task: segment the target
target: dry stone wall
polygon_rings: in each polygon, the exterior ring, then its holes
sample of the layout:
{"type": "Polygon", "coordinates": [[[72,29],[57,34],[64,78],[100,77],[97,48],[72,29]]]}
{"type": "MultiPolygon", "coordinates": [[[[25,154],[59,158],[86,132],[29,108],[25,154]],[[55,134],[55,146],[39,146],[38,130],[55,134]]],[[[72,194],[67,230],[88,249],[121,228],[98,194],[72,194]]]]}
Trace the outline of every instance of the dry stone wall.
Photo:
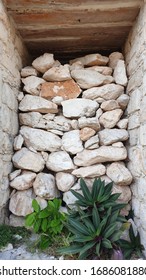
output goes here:
{"type": "Polygon", "coordinates": [[[132,196],[132,208],[134,211],[135,218],[134,219],[140,233],[142,243],[145,247],[145,251],[144,252],[146,257],[146,191],[146,3],[141,10],[140,14],[134,27],[131,31],[128,39],[125,46],[125,56],[126,60],[127,70],[129,81],[127,88],[127,93],[130,97],[130,101],[127,110],[127,115],[129,119],[128,129],[129,131],[129,141],[128,154],[129,160],[128,167],[131,172],[133,176],[133,182],[131,186],[132,196]]]}
{"type": "Polygon", "coordinates": [[[26,60],[28,56],[26,51],[18,34],[11,20],[8,16],[2,1],[0,0],[0,223],[4,222],[5,218],[7,215],[6,211],[6,207],[9,197],[10,193],[9,182],[8,174],[12,171],[12,164],[11,160],[13,152],[13,144],[14,138],[18,133],[19,128],[18,119],[18,102],[17,97],[19,89],[20,83],[20,70],[23,64],[26,60]]]}
{"type": "MultiPolygon", "coordinates": [[[[31,202],[34,197],[38,200],[42,208],[46,206],[47,200],[62,196],[63,200],[68,207],[72,207],[75,198],[70,191],[71,188],[80,191],[79,179],[82,177],[87,181],[89,188],[95,178],[102,177],[107,182],[114,181],[113,192],[121,192],[120,200],[128,203],[131,199],[131,192],[129,186],[132,181],[132,176],[125,164],[127,157],[127,151],[124,143],[129,137],[127,129],[128,121],[124,114],[129,98],[125,93],[125,88],[127,84],[127,79],[124,60],[122,54],[116,52],[107,57],[97,54],[93,54],[70,61],[69,64],[61,65],[60,62],[55,60],[53,54],[46,53],[33,61],[31,66],[27,66],[21,70],[21,74],[23,86],[23,91],[18,94],[20,130],[14,141],[14,147],[15,153],[12,159],[15,169],[10,175],[10,185],[12,189],[9,208],[12,213],[10,217],[10,223],[22,222],[22,217],[32,211],[31,202]]],[[[129,205],[124,209],[124,214],[128,213],[129,209],[129,205]]]]}

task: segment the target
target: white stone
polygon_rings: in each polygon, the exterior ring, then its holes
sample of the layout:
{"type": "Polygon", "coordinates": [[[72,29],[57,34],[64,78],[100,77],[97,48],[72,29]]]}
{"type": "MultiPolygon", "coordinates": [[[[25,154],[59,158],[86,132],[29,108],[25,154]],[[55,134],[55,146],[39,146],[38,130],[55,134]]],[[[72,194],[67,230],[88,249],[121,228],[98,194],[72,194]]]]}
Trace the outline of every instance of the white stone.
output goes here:
{"type": "Polygon", "coordinates": [[[101,55],[101,54],[95,53],[97,54],[89,54],[83,57],[75,58],[77,59],[70,60],[70,64],[72,64],[79,61],[80,62],[85,66],[93,66],[95,65],[104,66],[108,63],[109,59],[108,57],[104,56],[101,55]]]}
{"type": "Polygon", "coordinates": [[[105,129],[100,131],[99,130],[98,136],[99,134],[100,144],[101,145],[109,145],[119,141],[125,141],[127,140],[129,136],[127,131],[124,129],[105,129]]]}
{"type": "Polygon", "coordinates": [[[89,127],[95,130],[95,131],[99,131],[100,129],[100,124],[97,116],[95,117],[89,118],[83,117],[79,118],[78,121],[79,128],[89,127]]]}
{"type": "Polygon", "coordinates": [[[90,89],[84,91],[82,97],[85,98],[90,99],[94,99],[92,100],[99,98],[99,97],[104,99],[106,100],[117,99],[120,95],[124,93],[124,87],[120,85],[118,85],[111,83],[113,84],[104,85],[100,87],[94,87],[90,89]]]}
{"type": "Polygon", "coordinates": [[[121,142],[117,142],[112,144],[113,147],[117,147],[121,148],[124,147],[123,143],[121,142]]]}
{"type": "MultiPolygon", "coordinates": [[[[77,199],[72,193],[70,190],[68,191],[63,194],[63,200],[70,209],[75,208],[75,205],[74,205],[77,199]]],[[[79,193],[81,194],[83,193],[79,190],[75,190],[79,193]]]]}
{"type": "Polygon", "coordinates": [[[57,67],[53,67],[48,70],[46,70],[48,71],[44,73],[43,78],[47,81],[65,81],[71,79],[71,77],[68,65],[61,65],[57,67]]]}
{"type": "Polygon", "coordinates": [[[115,109],[115,110],[104,112],[106,113],[103,113],[99,119],[100,124],[104,127],[107,128],[112,128],[117,124],[121,117],[123,113],[124,112],[120,109],[115,109]]]}
{"type": "Polygon", "coordinates": [[[38,75],[38,71],[31,66],[27,66],[23,68],[22,67],[21,73],[21,77],[25,78],[29,76],[37,76],[38,75]]]}
{"type": "Polygon", "coordinates": [[[127,152],[125,147],[121,148],[109,146],[102,146],[97,149],[93,150],[86,150],[86,149],[79,153],[74,157],[74,164],[78,166],[89,166],[98,163],[109,162],[113,161],[117,161],[126,159],[127,155],[127,152]]]}
{"type": "Polygon", "coordinates": [[[57,105],[50,101],[38,96],[25,95],[25,96],[20,103],[19,106],[20,111],[27,112],[31,111],[33,112],[48,113],[56,113],[58,112],[58,108],[57,105]]]}
{"type": "Polygon", "coordinates": [[[60,151],[58,152],[54,152],[49,155],[48,160],[46,163],[47,168],[50,170],[57,172],[71,170],[73,170],[75,167],[72,161],[72,160],[69,155],[66,151],[60,151]]]}
{"type": "Polygon", "coordinates": [[[24,227],[25,223],[25,218],[20,216],[18,216],[11,214],[9,217],[9,225],[16,227],[24,227]]]}
{"type": "Polygon", "coordinates": [[[96,134],[96,131],[93,129],[89,127],[85,127],[81,129],[80,132],[80,138],[82,141],[86,141],[90,139],[92,136],[96,134]]]}
{"type": "Polygon", "coordinates": [[[11,181],[16,178],[16,177],[20,175],[21,171],[21,169],[17,169],[19,170],[16,170],[9,174],[9,180],[11,181]]]}
{"type": "Polygon", "coordinates": [[[112,75],[113,70],[112,69],[111,67],[103,66],[91,66],[93,67],[88,67],[88,69],[94,70],[102,74],[107,76],[108,75],[112,75]]]}
{"type": "Polygon", "coordinates": [[[113,68],[113,70],[116,66],[118,61],[120,60],[124,60],[123,54],[119,52],[114,52],[110,54],[109,57],[109,66],[113,68]]]}
{"type": "Polygon", "coordinates": [[[55,183],[55,179],[53,175],[51,174],[44,173],[40,172],[36,177],[35,181],[33,183],[33,188],[36,195],[43,198],[48,199],[54,199],[54,198],[59,196],[59,193],[56,187],[55,183]]]}
{"type": "Polygon", "coordinates": [[[38,127],[38,125],[42,117],[42,115],[38,112],[31,112],[27,113],[20,113],[19,115],[19,119],[20,125],[26,125],[32,127],[38,127]]]}
{"type": "Polygon", "coordinates": [[[62,96],[55,96],[52,100],[52,102],[56,104],[57,105],[61,105],[61,102],[65,100],[64,99],[62,96]]]}
{"type": "Polygon", "coordinates": [[[116,83],[122,85],[122,86],[126,86],[128,82],[127,75],[126,76],[126,71],[125,62],[122,60],[118,60],[118,61],[114,70],[113,76],[115,80],[116,83]]]}
{"type": "Polygon", "coordinates": [[[130,201],[131,199],[131,191],[129,186],[124,186],[126,185],[122,186],[113,184],[112,193],[113,194],[117,193],[121,193],[121,194],[118,199],[119,202],[120,200],[120,203],[126,203],[130,201]]]}
{"type": "Polygon", "coordinates": [[[81,61],[77,61],[73,63],[71,64],[73,65],[69,65],[70,71],[77,69],[83,69],[84,67],[81,61]]]}
{"type": "Polygon", "coordinates": [[[32,203],[33,198],[35,198],[34,193],[33,195],[32,189],[28,189],[30,190],[18,191],[10,198],[9,209],[14,215],[19,216],[25,216],[30,213],[33,212],[32,203]]]}
{"type": "Polygon", "coordinates": [[[36,173],[34,173],[29,171],[25,171],[20,175],[15,178],[15,179],[10,182],[10,186],[14,188],[14,189],[21,190],[25,190],[31,188],[34,180],[36,176],[36,173]]]}
{"type": "Polygon", "coordinates": [[[53,133],[45,131],[40,129],[36,129],[25,126],[22,126],[20,130],[20,134],[23,136],[24,140],[24,142],[27,148],[32,147],[36,150],[39,151],[49,151],[51,152],[58,151],[61,147],[62,142],[59,136],[53,134],[53,133]]]}
{"type": "Polygon", "coordinates": [[[82,142],[80,138],[80,134],[79,130],[73,130],[65,133],[64,134],[62,138],[62,149],[72,154],[75,154],[82,151],[83,150],[83,146],[82,142]]]}
{"type": "Polygon", "coordinates": [[[117,101],[119,105],[122,110],[125,110],[126,106],[127,107],[129,100],[129,96],[125,94],[122,94],[121,96],[117,98],[117,101]]]}
{"type": "Polygon", "coordinates": [[[96,135],[90,138],[90,139],[86,141],[84,146],[85,146],[86,149],[97,149],[99,146],[99,139],[98,135],[96,135]]]}
{"type": "Polygon", "coordinates": [[[78,99],[74,99],[66,100],[61,103],[63,108],[63,114],[65,117],[72,118],[82,117],[83,116],[90,117],[94,116],[96,111],[99,106],[97,102],[95,101],[89,100],[82,98],[76,98],[78,99]]]}
{"type": "Polygon", "coordinates": [[[48,53],[44,53],[43,55],[37,58],[32,62],[32,66],[37,70],[42,73],[44,73],[49,69],[52,67],[55,62],[53,54],[48,53]]]}
{"type": "Polygon", "coordinates": [[[114,81],[113,77],[109,76],[106,76],[101,74],[94,70],[82,69],[78,69],[80,70],[72,70],[71,73],[72,78],[75,79],[75,80],[82,89],[88,89],[97,86],[105,84],[109,84],[113,82],[114,81]]]}
{"type": "Polygon", "coordinates": [[[86,167],[82,167],[74,170],[74,171],[71,173],[77,177],[81,177],[83,178],[87,177],[90,178],[94,178],[98,176],[101,176],[105,174],[106,170],[105,166],[102,164],[96,164],[98,165],[94,165],[86,167]]]}
{"type": "Polygon", "coordinates": [[[22,147],[24,140],[22,136],[22,135],[19,134],[19,135],[15,137],[14,142],[14,150],[20,150],[22,147]]]}
{"type": "Polygon", "coordinates": [[[76,130],[77,129],[79,129],[79,125],[78,120],[74,119],[75,120],[71,120],[71,127],[76,130]]]}
{"type": "Polygon", "coordinates": [[[19,92],[17,98],[18,101],[20,102],[24,97],[24,93],[23,92],[19,92]]]}
{"type": "Polygon", "coordinates": [[[115,184],[120,185],[127,185],[131,184],[132,180],[132,176],[130,172],[123,164],[124,163],[117,162],[116,163],[112,163],[111,165],[107,167],[107,171],[106,172],[108,177],[111,178],[111,179],[115,184]]]}
{"type": "Polygon", "coordinates": [[[40,92],[40,88],[41,84],[45,82],[46,81],[41,78],[33,76],[28,76],[30,77],[23,78],[22,81],[24,85],[23,91],[24,89],[24,91],[33,95],[37,95],[38,96],[40,92]]]}
{"type": "Polygon", "coordinates": [[[65,192],[69,190],[74,184],[76,180],[75,176],[74,176],[71,174],[63,172],[59,172],[57,173],[56,174],[56,181],[57,187],[60,191],[65,192]]]}
{"type": "Polygon", "coordinates": [[[101,105],[101,109],[104,111],[110,111],[115,109],[119,109],[120,107],[117,101],[118,100],[106,100],[108,101],[104,101],[101,105]]]}
{"type": "Polygon", "coordinates": [[[100,117],[103,113],[102,109],[100,107],[96,112],[96,116],[99,120],[100,117]]]}
{"type": "Polygon", "coordinates": [[[48,160],[48,153],[43,151],[42,150],[41,154],[45,162],[48,160]]]}
{"type": "Polygon", "coordinates": [[[128,119],[124,118],[126,119],[122,119],[117,123],[117,127],[121,129],[127,129],[128,123],[128,119]]]}
{"type": "Polygon", "coordinates": [[[42,157],[39,153],[36,153],[32,152],[26,148],[22,148],[22,149],[16,152],[12,158],[13,163],[16,168],[24,169],[29,170],[36,172],[39,172],[43,170],[45,163],[45,162],[42,157]]]}

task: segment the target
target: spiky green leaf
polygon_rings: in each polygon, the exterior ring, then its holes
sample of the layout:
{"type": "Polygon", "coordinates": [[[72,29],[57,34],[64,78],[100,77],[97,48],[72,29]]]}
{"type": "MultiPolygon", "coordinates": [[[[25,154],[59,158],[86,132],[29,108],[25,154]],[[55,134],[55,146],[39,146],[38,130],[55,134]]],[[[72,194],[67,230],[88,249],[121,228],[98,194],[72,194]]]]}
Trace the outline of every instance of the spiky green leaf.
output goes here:
{"type": "Polygon", "coordinates": [[[105,238],[102,240],[102,243],[103,247],[107,248],[108,249],[112,249],[113,247],[111,242],[109,242],[111,241],[105,238]]]}
{"type": "Polygon", "coordinates": [[[92,202],[92,197],[90,192],[84,180],[81,178],[80,181],[81,190],[82,190],[84,196],[87,201],[92,202]]]}

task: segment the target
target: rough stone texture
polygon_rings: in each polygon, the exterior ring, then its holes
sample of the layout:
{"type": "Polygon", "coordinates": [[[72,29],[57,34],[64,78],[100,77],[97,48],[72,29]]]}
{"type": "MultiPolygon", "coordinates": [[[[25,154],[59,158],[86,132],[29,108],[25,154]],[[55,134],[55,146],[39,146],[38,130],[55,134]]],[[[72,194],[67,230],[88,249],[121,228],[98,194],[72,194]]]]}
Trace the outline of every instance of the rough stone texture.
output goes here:
{"type": "Polygon", "coordinates": [[[96,110],[99,106],[97,102],[95,101],[89,100],[82,98],[83,99],[79,98],[77,99],[73,99],[64,101],[61,103],[63,108],[63,114],[65,117],[72,118],[83,117],[81,116],[91,117],[95,115],[96,110]]]}
{"type": "Polygon", "coordinates": [[[95,149],[99,147],[99,139],[98,135],[96,135],[90,138],[90,139],[86,141],[84,146],[85,146],[86,149],[95,149]]]}
{"type": "Polygon", "coordinates": [[[14,215],[19,216],[25,216],[33,211],[32,205],[32,201],[35,196],[33,193],[32,189],[28,189],[30,190],[18,191],[12,195],[10,200],[9,209],[14,215]]]}
{"type": "Polygon", "coordinates": [[[114,70],[113,76],[115,80],[116,83],[122,85],[122,86],[126,86],[128,81],[127,78],[126,73],[125,62],[122,60],[118,60],[118,61],[114,70]]]}
{"type": "Polygon", "coordinates": [[[60,151],[58,152],[54,152],[49,155],[48,160],[46,163],[47,168],[50,170],[57,172],[71,170],[75,168],[74,164],[73,164],[72,160],[69,155],[66,151],[60,151]]]}
{"type": "Polygon", "coordinates": [[[20,132],[24,139],[24,142],[27,148],[34,147],[32,148],[38,151],[48,151],[52,152],[57,151],[60,149],[62,143],[60,137],[56,135],[53,134],[53,133],[38,129],[31,128],[26,126],[22,126],[20,132]]]}
{"type": "Polygon", "coordinates": [[[78,119],[78,122],[79,128],[89,127],[95,130],[96,131],[100,130],[100,125],[97,115],[96,117],[90,118],[82,117],[78,119]]]}
{"type": "Polygon", "coordinates": [[[80,177],[84,178],[86,177],[91,178],[95,178],[97,176],[101,176],[105,174],[106,170],[105,166],[102,164],[96,164],[98,165],[94,165],[87,167],[82,167],[77,169],[72,172],[72,174],[76,176],[76,177],[80,177]]]}
{"type": "Polygon", "coordinates": [[[108,145],[112,144],[116,142],[123,141],[127,140],[129,136],[127,130],[123,129],[105,129],[101,131],[99,131],[98,136],[99,134],[100,145],[108,145]]]}
{"type": "Polygon", "coordinates": [[[121,96],[117,98],[117,101],[119,105],[122,110],[125,110],[126,106],[127,107],[129,100],[129,96],[125,94],[122,94],[121,96]]]}
{"type": "Polygon", "coordinates": [[[44,73],[43,78],[47,81],[58,81],[56,82],[70,80],[71,78],[70,74],[69,67],[68,65],[60,65],[57,67],[53,67],[49,69],[49,70],[44,73]]]}
{"type": "Polygon", "coordinates": [[[58,108],[57,105],[50,101],[38,96],[25,95],[25,96],[22,100],[19,105],[19,109],[23,112],[27,112],[31,111],[33,112],[48,113],[56,113],[58,112],[58,108]]]}
{"type": "Polygon", "coordinates": [[[82,89],[87,89],[104,84],[108,84],[112,83],[114,79],[110,76],[106,76],[101,74],[94,70],[84,69],[75,70],[72,70],[71,73],[72,79],[73,77],[82,89]]]}
{"type": "Polygon", "coordinates": [[[31,151],[26,148],[22,148],[21,150],[16,152],[12,158],[14,166],[17,168],[29,170],[36,172],[39,172],[43,170],[45,162],[42,157],[41,154],[37,153],[35,153],[31,151]]]}
{"type": "MultiPolygon", "coordinates": [[[[43,83],[41,87],[40,96],[47,99],[51,99],[59,96],[63,98],[62,102],[64,100],[75,98],[76,98],[80,95],[81,91],[80,87],[75,82],[73,79],[69,79],[71,80],[56,82],[47,82],[43,83]]],[[[54,100],[53,102],[55,103],[54,100]]]]}
{"type": "Polygon", "coordinates": [[[79,135],[80,133],[80,138],[82,141],[86,141],[90,139],[94,134],[95,136],[96,131],[93,129],[89,127],[85,127],[81,129],[79,135]]]}
{"type": "Polygon", "coordinates": [[[105,127],[106,128],[112,128],[117,124],[121,117],[123,113],[124,112],[120,109],[114,109],[116,110],[109,111],[102,114],[99,120],[101,125],[105,127]]]}
{"type": "Polygon", "coordinates": [[[53,54],[47,53],[46,53],[41,56],[37,58],[32,62],[32,66],[37,70],[42,73],[44,73],[53,66],[54,62],[55,62],[53,54]]]}
{"type": "Polygon", "coordinates": [[[72,154],[75,154],[82,151],[83,149],[82,140],[81,142],[80,135],[80,131],[78,130],[72,130],[74,131],[70,131],[65,133],[64,134],[62,138],[62,149],[72,154]]]}
{"type": "Polygon", "coordinates": [[[80,166],[89,166],[98,163],[108,162],[113,161],[117,161],[126,159],[127,155],[126,149],[124,147],[122,148],[115,147],[109,146],[102,146],[97,149],[93,150],[86,150],[86,149],[79,153],[74,157],[74,161],[75,165],[80,166]]]}
{"type": "Polygon", "coordinates": [[[22,67],[21,73],[21,77],[24,78],[28,77],[29,76],[37,76],[38,74],[37,70],[35,69],[31,66],[27,66],[23,68],[22,67]]]}
{"type": "Polygon", "coordinates": [[[55,179],[53,175],[51,174],[44,173],[40,172],[36,177],[35,181],[33,183],[33,188],[36,195],[42,198],[47,199],[54,199],[55,197],[59,197],[59,193],[56,187],[55,183],[55,179]]]}
{"type": "Polygon", "coordinates": [[[15,137],[14,142],[14,150],[20,150],[22,147],[24,140],[22,136],[22,135],[19,134],[19,135],[15,137]]]}
{"type": "Polygon", "coordinates": [[[83,98],[92,99],[102,98],[106,100],[117,99],[120,95],[124,93],[124,87],[120,85],[118,85],[111,83],[113,84],[102,85],[104,86],[98,87],[93,87],[90,89],[85,90],[83,93],[83,98]]]}
{"type": "Polygon", "coordinates": [[[74,176],[71,174],[63,172],[59,172],[57,173],[56,174],[56,181],[57,187],[60,191],[65,192],[67,192],[74,184],[76,180],[75,176],[74,176]]]}
{"type": "Polygon", "coordinates": [[[104,101],[101,105],[101,109],[104,111],[110,111],[115,109],[119,109],[120,107],[117,101],[115,100],[107,100],[109,101],[104,101]]]}
{"type": "Polygon", "coordinates": [[[116,67],[117,63],[119,60],[123,60],[124,58],[122,53],[118,52],[114,52],[110,54],[109,57],[109,66],[114,69],[116,67]]]}
{"type": "Polygon", "coordinates": [[[90,55],[86,55],[86,56],[71,60],[70,63],[71,64],[72,64],[79,61],[80,62],[85,66],[96,66],[94,65],[100,66],[98,65],[102,66],[106,65],[108,63],[109,59],[108,57],[103,56],[100,54],[88,54],[90,55]]]}
{"type": "Polygon", "coordinates": [[[88,67],[88,69],[94,70],[102,74],[107,76],[112,75],[113,70],[112,69],[111,67],[103,66],[90,66],[92,67],[88,67]]]}
{"type": "Polygon", "coordinates": [[[10,186],[14,188],[14,189],[21,190],[25,190],[31,188],[34,180],[36,176],[36,173],[31,172],[27,171],[24,171],[23,173],[15,178],[10,182],[10,186]]]}
{"type": "Polygon", "coordinates": [[[106,170],[107,176],[116,184],[125,186],[123,185],[130,185],[132,181],[132,176],[128,169],[126,168],[122,162],[115,162],[117,163],[112,163],[111,165],[107,167],[107,172],[106,170]]]}
{"type": "Polygon", "coordinates": [[[38,96],[40,92],[41,84],[45,82],[46,81],[41,78],[33,76],[28,76],[30,77],[23,78],[22,81],[24,85],[23,89],[24,91],[33,95],[34,95],[38,96]]]}

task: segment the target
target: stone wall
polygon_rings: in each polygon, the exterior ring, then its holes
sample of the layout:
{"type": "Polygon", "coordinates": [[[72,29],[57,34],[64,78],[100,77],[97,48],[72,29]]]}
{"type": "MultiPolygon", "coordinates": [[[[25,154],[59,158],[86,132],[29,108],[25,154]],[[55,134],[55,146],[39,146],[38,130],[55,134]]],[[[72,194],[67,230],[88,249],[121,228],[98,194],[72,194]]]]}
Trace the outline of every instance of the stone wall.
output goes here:
{"type": "Polygon", "coordinates": [[[134,179],[131,188],[133,195],[132,204],[132,208],[134,211],[135,218],[135,222],[137,226],[140,233],[142,242],[145,247],[145,256],[146,254],[146,3],[142,8],[134,27],[131,31],[127,40],[125,47],[125,55],[127,67],[127,73],[129,78],[129,82],[127,88],[127,93],[130,97],[130,101],[127,109],[127,113],[129,118],[129,123],[128,127],[129,131],[129,147],[128,152],[129,158],[129,162],[128,166],[132,174],[134,179]]]}
{"type": "Polygon", "coordinates": [[[17,111],[18,107],[17,96],[20,84],[20,75],[19,71],[22,67],[22,64],[25,64],[25,60],[28,56],[26,51],[22,43],[21,39],[17,33],[13,23],[8,17],[2,1],[0,0],[0,222],[3,222],[6,214],[5,211],[5,206],[9,198],[9,184],[8,175],[12,169],[11,157],[13,153],[13,140],[18,131],[18,116],[17,111]]]}

